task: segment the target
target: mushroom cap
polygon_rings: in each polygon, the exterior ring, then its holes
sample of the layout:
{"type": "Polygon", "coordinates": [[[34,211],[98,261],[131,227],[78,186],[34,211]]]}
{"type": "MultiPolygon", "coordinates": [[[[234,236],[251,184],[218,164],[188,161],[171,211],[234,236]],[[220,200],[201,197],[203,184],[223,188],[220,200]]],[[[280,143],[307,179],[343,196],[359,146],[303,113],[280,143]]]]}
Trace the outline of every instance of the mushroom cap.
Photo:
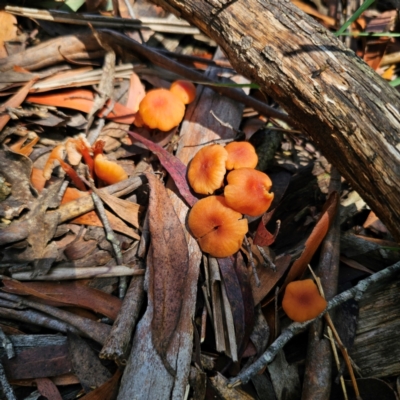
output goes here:
{"type": "Polygon", "coordinates": [[[225,186],[224,193],[227,205],[240,213],[249,215],[250,216],[258,216],[264,213],[270,206],[274,197],[274,193],[269,193],[272,183],[269,177],[263,172],[248,168],[241,168],[230,172],[227,176],[228,185],[225,186]]]}
{"type": "Polygon", "coordinates": [[[198,201],[192,208],[188,217],[188,225],[191,232],[198,242],[203,252],[209,253],[212,257],[227,257],[235,253],[240,249],[244,237],[248,230],[248,222],[241,214],[228,207],[223,196],[210,196],[198,201]]]}
{"type": "Polygon", "coordinates": [[[316,285],[313,280],[309,279],[298,281],[294,281],[288,284],[285,291],[282,303],[282,307],[288,317],[297,322],[303,322],[315,318],[326,308],[327,304],[326,300],[321,296],[316,285]]]}
{"type": "Polygon", "coordinates": [[[235,141],[226,145],[225,148],[228,153],[228,158],[226,162],[226,169],[230,170],[234,169],[245,168],[256,168],[258,161],[258,157],[255,150],[254,146],[248,142],[243,141],[241,142],[235,142],[235,141]]]}
{"type": "Polygon", "coordinates": [[[158,129],[162,131],[168,131],[177,126],[183,119],[185,111],[185,106],[181,100],[177,96],[166,89],[155,89],[148,92],[139,105],[139,113],[145,125],[152,129],[158,129]]]}
{"type": "Polygon", "coordinates": [[[94,160],[94,168],[96,176],[108,184],[113,184],[121,181],[128,178],[128,176],[126,172],[120,165],[113,161],[107,160],[103,154],[96,154],[94,160]]]}
{"type": "Polygon", "coordinates": [[[184,104],[188,104],[194,101],[194,100],[196,96],[196,88],[194,84],[192,82],[184,80],[177,80],[172,83],[169,90],[181,99],[181,100],[184,104]]]}
{"type": "Polygon", "coordinates": [[[218,144],[214,144],[209,146],[204,147],[198,151],[191,161],[188,170],[188,180],[190,185],[196,193],[203,194],[211,194],[216,190],[222,187],[226,170],[225,166],[228,155],[224,147],[218,144]]]}

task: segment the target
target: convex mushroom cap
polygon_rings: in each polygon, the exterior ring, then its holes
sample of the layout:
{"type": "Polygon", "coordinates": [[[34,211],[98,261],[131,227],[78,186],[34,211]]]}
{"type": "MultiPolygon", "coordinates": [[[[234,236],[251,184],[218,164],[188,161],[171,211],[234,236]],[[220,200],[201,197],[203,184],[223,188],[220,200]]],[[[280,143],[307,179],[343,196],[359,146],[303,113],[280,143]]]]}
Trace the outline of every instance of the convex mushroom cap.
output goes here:
{"type": "Polygon", "coordinates": [[[185,113],[185,104],[174,94],[166,89],[155,89],[149,91],[140,103],[139,108],[140,117],[145,125],[152,129],[158,129],[162,131],[168,131],[179,125],[183,118],[185,113]]]}
{"type": "Polygon", "coordinates": [[[258,158],[254,146],[248,142],[243,141],[241,142],[235,142],[235,141],[226,145],[225,149],[228,153],[228,158],[226,162],[226,169],[229,170],[243,168],[255,168],[258,162],[258,158]]]}
{"type": "Polygon", "coordinates": [[[212,257],[227,257],[235,253],[240,249],[244,237],[248,230],[248,224],[241,214],[228,207],[223,196],[210,196],[198,201],[192,208],[189,214],[188,221],[188,225],[191,232],[198,242],[203,252],[209,253],[212,257]]]}
{"type": "Polygon", "coordinates": [[[327,302],[320,294],[316,285],[313,280],[308,279],[289,283],[286,287],[282,303],[282,307],[288,317],[297,322],[302,322],[316,318],[327,306],[327,302]]]}
{"type": "Polygon", "coordinates": [[[196,94],[196,88],[194,84],[192,82],[183,80],[177,80],[172,83],[169,90],[178,97],[179,97],[181,101],[185,104],[189,104],[194,101],[196,94]]]}
{"type": "Polygon", "coordinates": [[[222,187],[226,170],[225,166],[228,155],[224,147],[218,144],[212,144],[214,145],[206,146],[199,150],[193,158],[188,169],[188,180],[190,185],[196,193],[203,194],[211,194],[216,190],[222,187]]]}
{"type": "Polygon", "coordinates": [[[267,211],[271,204],[275,194],[269,192],[273,183],[265,173],[249,168],[241,168],[230,172],[227,176],[228,185],[225,186],[224,193],[227,205],[238,212],[251,216],[258,216],[267,211]]]}

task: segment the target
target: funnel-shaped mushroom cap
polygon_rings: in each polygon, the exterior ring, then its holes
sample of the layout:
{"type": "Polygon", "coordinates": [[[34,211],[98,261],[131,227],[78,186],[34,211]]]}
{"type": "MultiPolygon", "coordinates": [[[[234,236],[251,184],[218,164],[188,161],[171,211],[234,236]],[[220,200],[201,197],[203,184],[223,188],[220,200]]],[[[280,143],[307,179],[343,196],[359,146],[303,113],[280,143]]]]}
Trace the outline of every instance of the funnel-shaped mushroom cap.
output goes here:
{"type": "Polygon", "coordinates": [[[155,89],[148,92],[139,105],[139,113],[145,125],[152,129],[158,129],[162,131],[168,131],[180,124],[184,116],[185,110],[185,106],[181,100],[167,89],[155,89]]]}
{"type": "Polygon", "coordinates": [[[231,142],[224,147],[228,153],[228,158],[226,164],[226,169],[230,170],[234,169],[245,168],[255,168],[258,162],[258,158],[254,146],[248,142],[231,142]]]}
{"type": "Polygon", "coordinates": [[[226,150],[220,145],[215,144],[204,147],[196,153],[189,166],[188,171],[188,179],[190,185],[196,193],[205,194],[211,194],[216,190],[222,187],[223,181],[226,171],[225,164],[228,156],[226,150]]]}
{"type": "Polygon", "coordinates": [[[295,281],[288,284],[286,288],[282,303],[282,307],[288,317],[297,322],[303,322],[315,318],[326,308],[327,304],[326,300],[321,296],[315,283],[310,279],[299,281],[295,281]]]}
{"type": "Polygon", "coordinates": [[[210,196],[200,200],[194,205],[189,214],[188,221],[188,225],[191,232],[198,242],[203,251],[215,257],[227,257],[235,253],[240,249],[244,237],[248,230],[248,225],[247,220],[243,218],[241,214],[233,210],[226,205],[225,199],[221,196],[210,196]]]}
{"type": "Polygon", "coordinates": [[[184,104],[188,104],[195,100],[196,92],[196,88],[194,84],[188,81],[182,80],[176,80],[178,81],[173,82],[170,87],[170,91],[176,95],[178,97],[179,97],[184,104]]]}
{"type": "Polygon", "coordinates": [[[272,183],[269,177],[265,173],[249,168],[243,168],[241,169],[231,171],[227,176],[228,185],[224,189],[224,193],[227,205],[240,213],[249,215],[250,216],[258,216],[264,213],[268,209],[272,202],[274,196],[273,193],[269,193],[272,183]]]}

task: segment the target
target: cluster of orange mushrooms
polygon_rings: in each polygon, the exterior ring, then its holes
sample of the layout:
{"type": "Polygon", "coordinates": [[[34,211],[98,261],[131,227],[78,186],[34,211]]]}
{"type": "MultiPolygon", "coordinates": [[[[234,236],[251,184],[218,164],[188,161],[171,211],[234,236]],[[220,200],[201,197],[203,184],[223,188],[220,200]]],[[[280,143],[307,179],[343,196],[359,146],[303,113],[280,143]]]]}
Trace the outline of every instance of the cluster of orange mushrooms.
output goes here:
{"type": "Polygon", "coordinates": [[[188,169],[188,176],[189,184],[196,193],[207,195],[211,195],[200,200],[194,205],[189,214],[188,225],[191,232],[198,242],[203,251],[215,257],[227,257],[235,253],[240,249],[244,237],[248,230],[248,222],[242,215],[257,216],[262,215],[271,205],[274,195],[269,192],[272,185],[270,178],[264,173],[254,169],[259,161],[254,148],[249,142],[232,142],[225,146],[214,144],[202,148],[193,158],[188,169]],[[215,191],[220,189],[224,186],[225,174],[227,183],[224,187],[222,195],[212,195],[215,191]]]}

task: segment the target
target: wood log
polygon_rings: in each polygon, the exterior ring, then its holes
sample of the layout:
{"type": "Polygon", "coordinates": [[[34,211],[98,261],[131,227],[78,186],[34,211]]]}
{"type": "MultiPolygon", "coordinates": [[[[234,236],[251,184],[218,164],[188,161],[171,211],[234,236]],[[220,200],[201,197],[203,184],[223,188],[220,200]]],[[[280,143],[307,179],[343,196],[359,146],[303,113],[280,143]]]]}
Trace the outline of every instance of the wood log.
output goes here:
{"type": "Polygon", "coordinates": [[[234,1],[218,0],[152,0],[197,26],[221,46],[235,69],[256,83],[288,112],[294,123],[313,139],[328,159],[353,186],[386,225],[396,239],[400,241],[400,95],[349,49],[323,27],[287,0],[240,0],[234,1]]]}

